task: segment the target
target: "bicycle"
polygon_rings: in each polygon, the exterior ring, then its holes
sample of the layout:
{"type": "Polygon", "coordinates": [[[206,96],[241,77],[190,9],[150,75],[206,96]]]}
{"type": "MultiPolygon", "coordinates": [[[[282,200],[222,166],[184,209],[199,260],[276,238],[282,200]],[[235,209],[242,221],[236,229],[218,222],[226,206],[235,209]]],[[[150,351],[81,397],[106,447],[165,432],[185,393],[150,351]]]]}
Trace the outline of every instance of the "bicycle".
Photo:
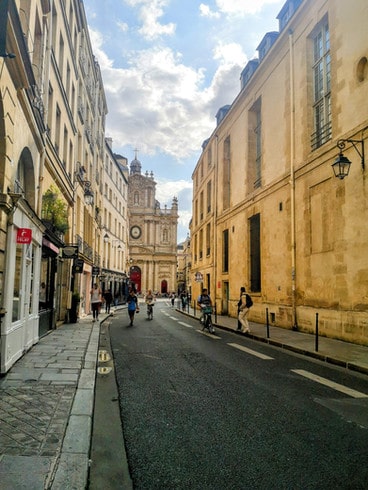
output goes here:
{"type": "Polygon", "coordinates": [[[216,333],[212,323],[212,317],[211,319],[212,310],[212,306],[205,305],[201,305],[202,313],[200,320],[203,326],[202,330],[203,332],[206,328],[210,334],[216,333]]]}
{"type": "Polygon", "coordinates": [[[152,320],[153,318],[153,304],[151,303],[147,303],[147,316],[148,320],[152,320]]]}

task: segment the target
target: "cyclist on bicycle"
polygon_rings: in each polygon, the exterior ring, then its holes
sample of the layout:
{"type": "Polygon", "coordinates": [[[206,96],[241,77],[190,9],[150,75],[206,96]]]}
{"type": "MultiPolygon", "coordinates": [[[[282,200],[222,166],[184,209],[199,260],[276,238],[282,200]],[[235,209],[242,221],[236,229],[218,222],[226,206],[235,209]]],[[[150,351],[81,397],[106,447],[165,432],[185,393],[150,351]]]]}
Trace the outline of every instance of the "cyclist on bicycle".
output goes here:
{"type": "Polygon", "coordinates": [[[199,296],[197,301],[200,306],[212,306],[212,302],[209,294],[206,288],[205,287],[202,291],[201,295],[199,296]]]}
{"type": "Polygon", "coordinates": [[[153,315],[153,308],[154,302],[156,299],[151,290],[148,290],[148,291],[145,297],[145,301],[147,305],[147,314],[148,318],[152,319],[153,315]]]}
{"type": "MultiPolygon", "coordinates": [[[[202,311],[207,308],[212,307],[212,301],[208,292],[206,288],[202,289],[202,293],[198,298],[197,302],[199,305],[202,311]]],[[[204,313],[204,311],[200,319],[200,323],[204,324],[206,314],[207,315],[209,315],[211,327],[212,332],[214,332],[214,328],[212,327],[211,314],[209,313],[204,313]]]]}

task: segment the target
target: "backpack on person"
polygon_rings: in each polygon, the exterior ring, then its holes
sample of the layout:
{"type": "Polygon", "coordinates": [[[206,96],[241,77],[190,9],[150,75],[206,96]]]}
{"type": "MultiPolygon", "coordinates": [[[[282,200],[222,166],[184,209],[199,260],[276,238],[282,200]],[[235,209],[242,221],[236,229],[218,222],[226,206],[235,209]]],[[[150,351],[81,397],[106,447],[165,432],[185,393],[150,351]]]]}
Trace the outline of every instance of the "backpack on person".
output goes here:
{"type": "Polygon", "coordinates": [[[243,293],[241,297],[239,309],[241,311],[246,308],[250,308],[253,304],[253,302],[249,294],[243,293]]]}
{"type": "Polygon", "coordinates": [[[249,308],[253,306],[253,301],[250,295],[248,294],[246,294],[246,307],[249,308]]]}

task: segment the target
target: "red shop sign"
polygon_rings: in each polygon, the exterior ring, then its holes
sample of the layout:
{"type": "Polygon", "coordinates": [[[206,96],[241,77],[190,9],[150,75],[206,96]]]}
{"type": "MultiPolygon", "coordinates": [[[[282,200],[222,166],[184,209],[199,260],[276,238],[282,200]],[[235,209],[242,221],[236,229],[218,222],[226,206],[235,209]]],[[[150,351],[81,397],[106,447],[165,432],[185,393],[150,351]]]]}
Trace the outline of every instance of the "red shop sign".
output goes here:
{"type": "Polygon", "coordinates": [[[18,228],[17,233],[16,243],[25,244],[30,244],[32,240],[32,229],[26,228],[18,228]]]}

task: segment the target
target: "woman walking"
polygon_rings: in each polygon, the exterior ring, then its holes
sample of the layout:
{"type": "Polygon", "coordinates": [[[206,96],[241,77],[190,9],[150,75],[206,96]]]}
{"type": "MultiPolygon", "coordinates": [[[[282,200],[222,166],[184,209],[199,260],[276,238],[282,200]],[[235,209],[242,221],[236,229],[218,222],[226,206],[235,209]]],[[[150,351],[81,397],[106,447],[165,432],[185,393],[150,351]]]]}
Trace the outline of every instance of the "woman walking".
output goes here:
{"type": "Polygon", "coordinates": [[[102,300],[102,293],[100,289],[96,283],[95,283],[90,293],[91,295],[91,305],[93,318],[92,322],[98,321],[98,317],[101,304],[102,300]]]}
{"type": "Polygon", "coordinates": [[[138,298],[133,289],[131,289],[128,296],[127,300],[128,306],[128,312],[130,320],[130,326],[133,326],[134,316],[135,316],[135,312],[139,312],[138,298]]]}

